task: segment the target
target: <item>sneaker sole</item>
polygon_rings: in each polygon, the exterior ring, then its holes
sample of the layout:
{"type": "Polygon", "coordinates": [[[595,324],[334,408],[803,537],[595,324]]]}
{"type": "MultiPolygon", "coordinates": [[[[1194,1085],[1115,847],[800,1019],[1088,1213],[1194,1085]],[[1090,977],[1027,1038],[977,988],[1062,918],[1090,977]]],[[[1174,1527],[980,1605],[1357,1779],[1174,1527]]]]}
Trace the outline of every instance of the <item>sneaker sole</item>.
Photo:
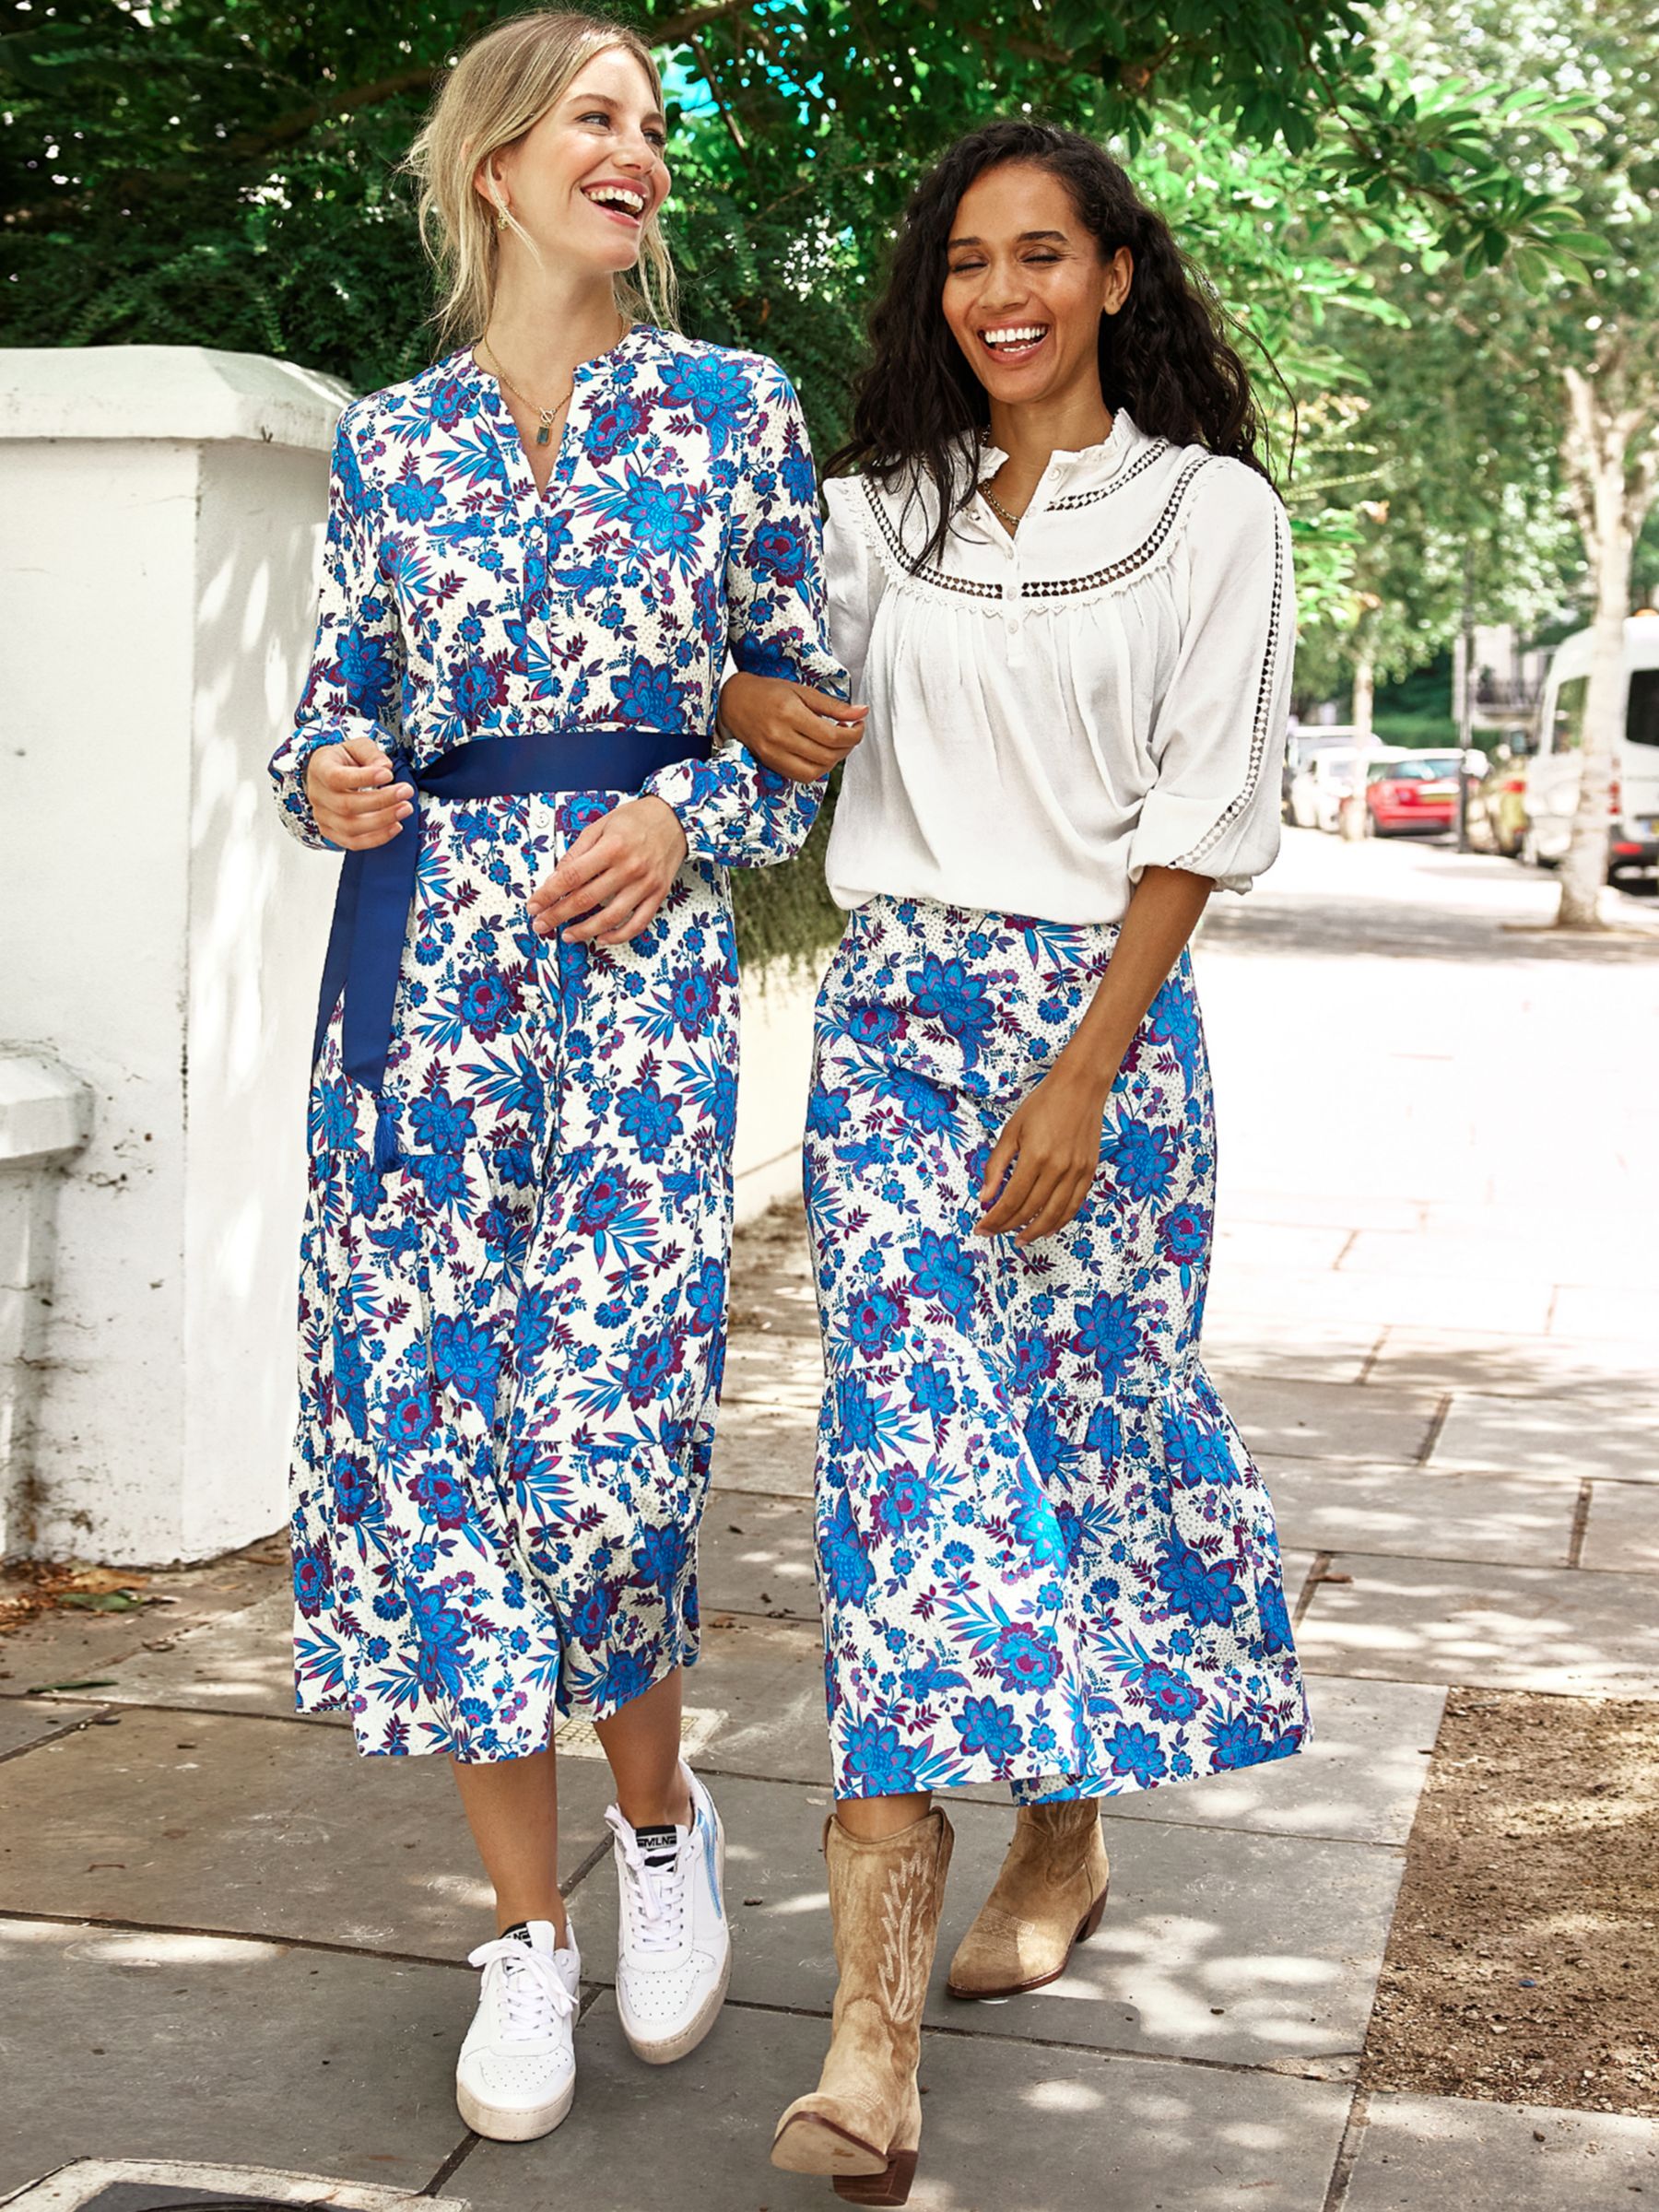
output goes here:
{"type": "Polygon", "coordinates": [[[626,2038],[634,2054],[646,2064],[660,2065],[671,2064],[689,2053],[704,2040],[712,2028],[725,2001],[731,1971],[729,1921],[725,1917],[724,1827],[716,1809],[717,1867],[724,1924],[728,1931],[727,1948],[717,1983],[687,2027],[669,2038],[647,2041],[636,2038],[622,2012],[618,1991],[618,2013],[626,2038]]]}
{"type": "Polygon", "coordinates": [[[490,2140],[515,2142],[536,2139],[555,2130],[568,2115],[573,2101],[575,2084],[573,2074],[559,2096],[547,2104],[526,2111],[494,2107],[473,2096],[460,2082],[456,2084],[456,2103],[461,2118],[475,2134],[490,2140]]]}

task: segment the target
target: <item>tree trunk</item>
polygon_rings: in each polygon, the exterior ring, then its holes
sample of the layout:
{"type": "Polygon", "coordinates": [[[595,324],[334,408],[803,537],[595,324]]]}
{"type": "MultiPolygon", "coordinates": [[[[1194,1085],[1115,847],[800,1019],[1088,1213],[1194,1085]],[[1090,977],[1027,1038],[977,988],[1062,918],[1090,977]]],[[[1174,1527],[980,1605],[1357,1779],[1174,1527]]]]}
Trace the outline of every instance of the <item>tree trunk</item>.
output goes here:
{"type": "Polygon", "coordinates": [[[1339,823],[1341,836],[1347,841],[1360,841],[1367,833],[1366,794],[1368,761],[1373,735],[1374,693],[1374,666],[1369,653],[1362,651],[1355,660],[1352,685],[1351,721],[1356,732],[1355,788],[1340,809],[1339,823]]]}
{"type": "Polygon", "coordinates": [[[1575,931],[1603,927],[1600,908],[1608,859],[1610,798],[1629,698],[1624,650],[1634,545],[1653,498],[1657,452],[1653,439],[1653,397],[1645,391],[1630,406],[1622,359],[1614,356],[1589,374],[1569,366],[1564,371],[1569,406],[1562,454],[1583,539],[1594,594],[1593,653],[1582,735],[1580,788],[1569,847],[1562,863],[1557,926],[1575,931]]]}

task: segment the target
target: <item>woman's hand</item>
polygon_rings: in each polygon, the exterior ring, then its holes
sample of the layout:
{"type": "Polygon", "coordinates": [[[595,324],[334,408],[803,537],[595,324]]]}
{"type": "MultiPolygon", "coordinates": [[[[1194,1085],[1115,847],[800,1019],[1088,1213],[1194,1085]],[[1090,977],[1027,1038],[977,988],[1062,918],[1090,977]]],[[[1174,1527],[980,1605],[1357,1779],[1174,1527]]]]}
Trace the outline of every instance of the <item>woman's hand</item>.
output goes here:
{"type": "Polygon", "coordinates": [[[1031,1089],[1006,1122],[990,1156],[979,1197],[983,1212],[973,1231],[984,1237],[1018,1231],[1018,1242],[1023,1246],[1060,1230],[1080,1211],[1098,1171],[1105,1108],[1115,1069],[1104,1080],[1100,1070],[1084,1070],[1063,1053],[1050,1072],[1031,1089]]]}
{"type": "Polygon", "coordinates": [[[853,705],[799,682],[739,673],[726,681],[719,700],[719,724],[768,768],[798,782],[818,782],[851,753],[862,736],[867,707],[853,705]]]}
{"type": "Polygon", "coordinates": [[[688,853],[687,838],[676,812],[661,798],[647,796],[621,803],[582,831],[528,901],[535,932],[546,939],[562,931],[565,942],[622,943],[644,931],[660,909],[688,853]]]}
{"type": "Polygon", "coordinates": [[[414,792],[411,785],[394,782],[390,757],[382,747],[367,738],[355,737],[313,750],[305,766],[305,789],[317,827],[331,844],[350,851],[372,849],[392,841],[413,810],[414,792]]]}

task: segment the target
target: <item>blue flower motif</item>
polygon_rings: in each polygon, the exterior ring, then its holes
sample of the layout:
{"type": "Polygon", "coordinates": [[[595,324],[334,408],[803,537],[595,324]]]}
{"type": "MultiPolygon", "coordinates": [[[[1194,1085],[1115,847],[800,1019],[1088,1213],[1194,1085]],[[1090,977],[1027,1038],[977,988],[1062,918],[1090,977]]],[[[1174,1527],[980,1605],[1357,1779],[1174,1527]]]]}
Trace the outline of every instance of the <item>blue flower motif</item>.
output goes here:
{"type": "Polygon", "coordinates": [[[974,1311],[975,1292],[972,1262],[959,1244],[932,1230],[924,1230],[917,1245],[906,1248],[903,1256],[912,1272],[912,1283],[917,1295],[925,1300],[935,1300],[947,1308],[959,1325],[966,1325],[974,1311]]]}
{"type": "Polygon", "coordinates": [[[1123,1721],[1103,1742],[1113,1775],[1132,1776],[1142,1788],[1152,1788],[1167,1773],[1168,1757],[1156,1737],[1141,1724],[1123,1721]]]}
{"type": "Polygon", "coordinates": [[[959,1044],[967,1065],[973,1066],[982,1046],[996,1018],[984,978],[977,975],[960,959],[943,960],[930,953],[909,979],[914,1005],[920,1013],[935,1016],[959,1044]]]}
{"type": "Polygon", "coordinates": [[[458,1152],[474,1141],[477,1133],[471,1101],[453,1100],[441,1086],[410,1100],[408,1110],[416,1143],[422,1150],[435,1152],[458,1152]]]}
{"type": "Polygon", "coordinates": [[[614,685],[618,710],[627,721],[641,727],[673,732],[681,727],[687,703],[687,688],[664,667],[653,665],[641,656],[636,656],[614,685]]]}
{"type": "Polygon", "coordinates": [[[853,1305],[848,1317],[849,1333],[861,1353],[867,1357],[878,1352],[903,1318],[903,1309],[897,1300],[880,1288],[871,1288],[853,1305]]]}
{"type": "Polygon", "coordinates": [[[439,1315],[431,1325],[431,1351],[433,1370],[438,1381],[458,1395],[477,1403],[488,1418],[492,1417],[501,1359],[501,1348],[488,1330],[459,1316],[439,1315]]]}
{"type": "Polygon", "coordinates": [[[999,1631],[990,1651],[991,1660],[1005,1686],[1013,1690],[1048,1688],[1059,1676],[1059,1662],[1053,1640],[1020,1623],[1010,1623],[999,1631]]]}
{"type": "Polygon", "coordinates": [[[917,1362],[912,1367],[910,1376],[912,1391],[911,1404],[913,1409],[927,1413],[938,1418],[954,1412],[958,1405],[958,1396],[948,1371],[936,1362],[917,1362]]]}
{"type": "Polygon", "coordinates": [[[669,1143],[684,1134],[680,1112],[682,1100],[678,1094],[664,1095],[653,1077],[622,1090],[618,1100],[618,1114],[624,1132],[642,1161],[656,1165],[665,1159],[669,1143]]]}
{"type": "Polygon", "coordinates": [[[1076,1330],[1072,1341],[1073,1348],[1090,1357],[1101,1375],[1103,1385],[1109,1391],[1140,1355],[1139,1324],[1132,1300],[1125,1294],[1101,1292],[1087,1304],[1077,1304],[1073,1310],[1076,1330]]]}
{"type": "Polygon", "coordinates": [[[1281,1579],[1276,1574],[1269,1578],[1262,1578],[1257,1590],[1258,1617],[1260,1621],[1262,1648],[1269,1656],[1291,1651],[1293,1647],[1292,1630],[1281,1579]]]}
{"type": "Polygon", "coordinates": [[[817,1534],[820,1569],[834,1598],[840,1602],[863,1606],[874,1581],[874,1569],[858,1535],[848,1497],[845,1490],[839,1492],[831,1517],[818,1521],[817,1534]]]}
{"type": "Polygon", "coordinates": [[[1172,1131],[1135,1120],[1125,1120],[1115,1131],[1108,1129],[1103,1135],[1101,1152],[1119,1188],[1137,1201],[1160,1199],[1166,1195],[1173,1180],[1177,1144],[1172,1131]]]}
{"type": "Polygon", "coordinates": [[[688,1285],[686,1293],[691,1331],[695,1335],[710,1333],[720,1326],[724,1312],[726,1293],[726,1270],[719,1260],[711,1257],[703,1262],[697,1276],[688,1285]]]}
{"type": "Polygon", "coordinates": [[[1199,1626],[1228,1626],[1245,1600],[1238,1583],[1236,1564],[1230,1559],[1210,1567],[1199,1553],[1171,1537],[1160,1547],[1157,1579],[1174,1609],[1199,1626]]]}
{"type": "Polygon", "coordinates": [[[683,1353],[680,1334],[671,1326],[652,1335],[637,1347],[627,1365],[623,1380],[624,1387],[630,1403],[637,1406],[648,1406],[656,1396],[668,1377],[681,1369],[683,1353]]]}
{"type": "Polygon", "coordinates": [[[843,1744],[843,1764],[848,1779],[860,1785],[854,1794],[862,1795],[903,1795],[916,1788],[916,1752],[903,1742],[895,1726],[866,1718],[848,1732],[843,1744]]]}
{"type": "Polygon", "coordinates": [[[986,1756],[1001,1764],[1018,1757],[1026,1736],[1012,1705],[999,1704],[990,1697],[969,1698],[954,1719],[963,1754],[971,1757],[986,1756]]]}

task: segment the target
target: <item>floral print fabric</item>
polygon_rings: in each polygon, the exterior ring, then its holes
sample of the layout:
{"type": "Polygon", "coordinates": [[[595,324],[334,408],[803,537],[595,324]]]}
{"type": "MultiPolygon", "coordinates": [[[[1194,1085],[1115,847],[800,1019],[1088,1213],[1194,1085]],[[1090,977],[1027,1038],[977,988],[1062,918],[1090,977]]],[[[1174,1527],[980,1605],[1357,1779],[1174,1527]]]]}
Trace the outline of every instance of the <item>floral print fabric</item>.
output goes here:
{"type": "Polygon", "coordinates": [[[1063,1230],[1029,1247],[972,1236],[982,1173],[1003,1123],[1070,1039],[1112,953],[1115,924],[1063,924],[881,897],[854,911],[819,997],[805,1173],[826,1356],[816,1509],[836,1794],[854,1797],[1006,1781],[1021,1801],[1136,1790],[1294,1754],[1309,1731],[1267,1494],[1197,1357],[1213,1217],[1214,1140],[1209,1077],[1189,963],[1184,952],[1127,1053],[1107,1111],[1100,1170],[1086,1206],[1063,1230]]]}
{"type": "MultiPolygon", "coordinates": [[[[691,854],[651,928],[619,947],[546,944],[528,927],[526,900],[577,835],[625,794],[597,792],[427,803],[384,1092],[401,1157],[391,1173],[372,1171],[372,1104],[342,1073],[336,1006],[313,1076],[300,1293],[301,1406],[292,1485],[298,1705],[349,1711],[360,1750],[502,1759],[544,1748],[556,1710],[606,1717],[697,1651],[695,1550],[724,1348],[736,1076],[736,974],[725,865],[782,858],[801,841],[818,802],[725,743],[653,781],[686,825],[691,854]]],[[[741,667],[841,687],[825,640],[811,464],[793,393],[772,363],[640,330],[580,376],[553,477],[542,498],[494,386],[463,355],[347,411],[336,450],[317,647],[295,735],[272,765],[288,823],[314,844],[302,770],[316,745],[370,734],[425,762],[454,746],[579,723],[708,730],[727,642],[741,667]]]]}

